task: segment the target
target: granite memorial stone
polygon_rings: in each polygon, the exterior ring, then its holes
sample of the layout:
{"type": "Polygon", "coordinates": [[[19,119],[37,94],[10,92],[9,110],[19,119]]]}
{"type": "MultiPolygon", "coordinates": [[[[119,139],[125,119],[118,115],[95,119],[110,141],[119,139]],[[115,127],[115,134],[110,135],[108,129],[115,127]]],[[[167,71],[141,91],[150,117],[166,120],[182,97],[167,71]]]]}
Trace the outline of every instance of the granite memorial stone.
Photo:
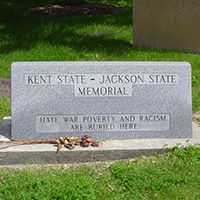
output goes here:
{"type": "Polygon", "coordinates": [[[200,0],[133,0],[133,31],[134,29],[133,38],[133,45],[141,45],[146,47],[162,49],[169,49],[180,50],[188,52],[200,53],[200,14],[200,0]]]}
{"type": "Polygon", "coordinates": [[[12,64],[12,139],[54,139],[60,136],[72,135],[81,136],[87,133],[96,138],[101,139],[121,139],[144,138],[188,138],[192,136],[191,84],[191,71],[189,63],[181,62],[16,62],[12,64]]]}

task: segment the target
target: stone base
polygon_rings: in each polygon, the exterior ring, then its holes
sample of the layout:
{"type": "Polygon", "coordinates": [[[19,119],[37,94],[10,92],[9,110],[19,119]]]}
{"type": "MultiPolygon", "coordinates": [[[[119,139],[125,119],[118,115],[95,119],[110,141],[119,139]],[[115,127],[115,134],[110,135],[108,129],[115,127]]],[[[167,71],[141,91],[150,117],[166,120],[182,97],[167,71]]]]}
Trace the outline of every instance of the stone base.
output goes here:
{"type": "Polygon", "coordinates": [[[189,144],[200,144],[200,129],[199,125],[193,122],[193,138],[187,139],[142,139],[120,140],[110,140],[102,141],[102,144],[98,147],[91,147],[87,148],[77,147],[71,151],[63,147],[60,152],[56,154],[56,148],[49,144],[23,145],[13,145],[6,142],[10,139],[4,137],[9,135],[11,121],[8,117],[3,123],[4,131],[4,136],[1,136],[0,137],[0,166],[19,166],[28,164],[32,165],[51,164],[57,164],[80,163],[113,160],[120,160],[132,158],[140,156],[148,156],[161,153],[164,151],[164,147],[172,148],[178,144],[184,145],[185,146],[189,144]]]}

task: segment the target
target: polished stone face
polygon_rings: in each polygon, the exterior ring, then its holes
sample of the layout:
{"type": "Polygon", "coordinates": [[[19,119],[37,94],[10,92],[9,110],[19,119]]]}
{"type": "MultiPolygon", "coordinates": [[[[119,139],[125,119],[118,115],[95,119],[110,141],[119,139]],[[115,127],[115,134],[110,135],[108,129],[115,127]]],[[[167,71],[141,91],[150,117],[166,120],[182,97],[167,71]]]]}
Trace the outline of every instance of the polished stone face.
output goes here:
{"type": "Polygon", "coordinates": [[[191,83],[191,71],[189,63],[180,62],[17,62],[12,64],[12,139],[53,139],[60,136],[66,136],[71,135],[80,136],[87,134],[99,139],[120,139],[143,138],[188,138],[192,136],[191,83]]]}
{"type": "Polygon", "coordinates": [[[200,25],[200,0],[133,0],[133,31],[134,29],[133,38],[133,44],[152,48],[181,50],[187,52],[200,53],[200,25]]]}

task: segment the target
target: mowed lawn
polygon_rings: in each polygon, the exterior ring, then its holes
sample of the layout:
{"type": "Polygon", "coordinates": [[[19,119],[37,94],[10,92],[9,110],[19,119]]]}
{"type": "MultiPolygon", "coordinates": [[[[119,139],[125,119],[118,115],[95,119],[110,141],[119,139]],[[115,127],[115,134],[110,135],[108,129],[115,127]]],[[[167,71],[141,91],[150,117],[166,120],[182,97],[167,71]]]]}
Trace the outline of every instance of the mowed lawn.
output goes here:
{"type": "MultiPolygon", "coordinates": [[[[101,0],[97,2],[117,4],[124,9],[119,13],[93,16],[86,15],[82,15],[63,17],[43,17],[38,15],[34,15],[29,16],[25,14],[28,9],[42,5],[46,5],[52,2],[56,2],[56,0],[33,0],[29,1],[25,0],[0,0],[0,77],[10,78],[10,66],[13,61],[187,61],[191,63],[192,67],[193,101],[193,112],[200,111],[200,55],[180,52],[155,50],[141,47],[134,47],[129,44],[132,39],[132,0],[101,0]]],[[[0,98],[0,118],[10,114],[10,98],[0,98]]]]}
{"type": "Polygon", "coordinates": [[[200,200],[200,148],[190,146],[185,149],[176,148],[172,151],[160,156],[155,156],[148,158],[144,157],[129,161],[123,162],[116,162],[112,164],[97,164],[93,166],[69,167],[71,168],[61,167],[56,167],[52,168],[44,167],[40,169],[32,169],[29,167],[24,170],[0,169],[0,199],[5,200],[27,200],[31,199],[38,200],[53,200],[57,199],[76,200],[103,200],[176,200],[200,200]]]}

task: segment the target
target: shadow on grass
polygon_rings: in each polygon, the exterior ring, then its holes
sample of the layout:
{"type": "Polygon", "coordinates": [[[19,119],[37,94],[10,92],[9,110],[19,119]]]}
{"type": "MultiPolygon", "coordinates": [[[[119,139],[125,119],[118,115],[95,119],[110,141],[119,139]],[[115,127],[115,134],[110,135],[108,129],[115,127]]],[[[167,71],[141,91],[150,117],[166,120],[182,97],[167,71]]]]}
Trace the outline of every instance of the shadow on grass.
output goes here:
{"type": "Polygon", "coordinates": [[[5,54],[19,50],[30,50],[40,43],[47,43],[53,45],[65,46],[80,51],[84,50],[91,51],[106,51],[108,54],[113,52],[121,54],[129,50],[131,46],[129,41],[112,37],[116,30],[121,31],[123,26],[130,26],[132,23],[131,8],[126,8],[122,13],[98,16],[87,16],[83,15],[81,16],[59,17],[50,17],[28,16],[24,14],[27,9],[36,6],[52,2],[51,0],[34,0],[30,1],[20,0],[2,0],[0,3],[0,39],[1,37],[0,46],[0,53],[5,54]],[[109,32],[102,31],[96,34],[89,34],[93,33],[96,26],[114,26],[114,32],[112,28],[109,32]],[[88,26],[90,27],[85,31],[81,31],[88,26]],[[116,52],[116,46],[118,47],[116,52]]]}

